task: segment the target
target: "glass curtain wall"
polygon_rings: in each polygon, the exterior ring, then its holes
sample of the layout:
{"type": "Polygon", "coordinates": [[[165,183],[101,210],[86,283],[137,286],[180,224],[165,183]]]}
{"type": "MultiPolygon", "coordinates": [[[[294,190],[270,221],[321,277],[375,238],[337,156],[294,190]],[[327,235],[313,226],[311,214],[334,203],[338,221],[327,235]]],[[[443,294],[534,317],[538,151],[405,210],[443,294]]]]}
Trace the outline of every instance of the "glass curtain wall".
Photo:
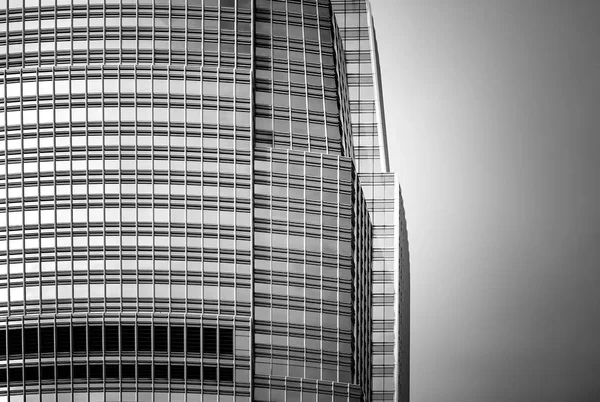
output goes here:
{"type": "Polygon", "coordinates": [[[251,75],[252,11],[250,1],[2,1],[0,8],[0,400],[31,401],[169,401],[201,400],[242,401],[251,399],[252,231],[252,194],[251,75]]]}
{"type": "Polygon", "coordinates": [[[372,233],[366,198],[359,184],[350,131],[350,106],[341,46],[329,1],[171,0],[0,0],[0,401],[246,401],[253,400],[354,401],[370,399],[371,284],[372,233]]]}
{"type": "Polygon", "coordinates": [[[353,143],[359,179],[365,194],[373,225],[373,256],[372,295],[373,329],[372,348],[373,356],[371,401],[409,401],[409,365],[410,285],[408,244],[403,205],[397,175],[390,172],[380,67],[374,24],[369,2],[365,0],[330,0],[343,42],[346,65],[353,143]]]}

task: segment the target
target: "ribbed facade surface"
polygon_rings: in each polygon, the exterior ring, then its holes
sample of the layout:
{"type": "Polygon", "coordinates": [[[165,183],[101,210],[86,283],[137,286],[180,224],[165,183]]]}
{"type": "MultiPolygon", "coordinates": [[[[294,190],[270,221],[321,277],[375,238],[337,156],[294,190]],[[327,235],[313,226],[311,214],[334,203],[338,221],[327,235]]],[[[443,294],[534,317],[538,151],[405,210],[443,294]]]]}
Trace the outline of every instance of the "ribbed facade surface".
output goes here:
{"type": "Polygon", "coordinates": [[[410,279],[408,245],[404,208],[397,175],[390,170],[378,48],[371,8],[368,0],[330,0],[343,42],[346,66],[354,152],[358,174],[367,202],[373,226],[372,320],[372,401],[409,401],[410,279]]]}
{"type": "MultiPolygon", "coordinates": [[[[399,187],[393,176],[364,175],[364,160],[353,106],[357,101],[347,46],[329,0],[152,0],[0,0],[0,401],[178,401],[370,401],[378,395],[378,353],[380,330],[381,316],[380,285],[401,279],[395,275],[380,277],[382,245],[381,222],[398,208],[399,187]],[[395,194],[382,193],[382,201],[372,199],[383,177],[388,177],[395,194]]],[[[405,227],[396,213],[394,231],[405,227]]],[[[400,349],[393,348],[395,359],[401,359],[400,349]]]]}

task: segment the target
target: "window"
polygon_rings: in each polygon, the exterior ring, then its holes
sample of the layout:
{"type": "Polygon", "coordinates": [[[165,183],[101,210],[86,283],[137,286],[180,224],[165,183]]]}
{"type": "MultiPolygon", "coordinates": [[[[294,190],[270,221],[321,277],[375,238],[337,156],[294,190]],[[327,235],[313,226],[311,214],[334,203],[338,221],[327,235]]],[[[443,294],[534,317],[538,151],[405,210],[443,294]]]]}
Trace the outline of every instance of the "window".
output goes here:
{"type": "Polygon", "coordinates": [[[8,329],[8,349],[9,355],[13,356],[17,356],[22,354],[22,332],[20,328],[16,329],[8,329]]]}
{"type": "Polygon", "coordinates": [[[167,352],[168,344],[167,339],[168,341],[168,330],[166,326],[156,326],[154,329],[154,352],[167,352]]]}
{"type": "MultiPolygon", "coordinates": [[[[56,328],[56,335],[57,353],[66,352],[66,353],[70,352],[71,341],[70,332],[70,328],[68,327],[60,326],[56,328]]],[[[77,345],[85,351],[85,344],[84,342],[83,346],[77,345]]],[[[81,339],[77,340],[80,344],[81,339]]],[[[85,342],[85,338],[84,341],[85,342]]]]}
{"type": "Polygon", "coordinates": [[[119,327],[116,325],[106,325],[105,328],[105,335],[104,333],[106,352],[118,352],[119,348],[119,327]]]}
{"type": "Polygon", "coordinates": [[[135,351],[135,327],[132,325],[123,325],[121,328],[121,350],[124,352],[131,351],[135,351]]]}
{"type": "Polygon", "coordinates": [[[204,366],[203,369],[203,378],[205,382],[208,381],[217,381],[217,367],[215,366],[204,366]]]}
{"type": "MultiPolygon", "coordinates": [[[[217,354],[217,332],[216,328],[205,327],[203,330],[203,354],[217,354]]],[[[216,378],[216,373],[215,376],[216,378]]]]}
{"type": "MultiPolygon", "coordinates": [[[[89,349],[90,353],[97,352],[102,353],[102,327],[98,325],[94,325],[89,327],[89,349]]],[[[83,337],[84,335],[83,344],[85,345],[85,332],[85,327],[83,327],[83,337]]],[[[84,351],[85,347],[84,345],[84,351]]]]}
{"type": "Polygon", "coordinates": [[[182,353],[184,350],[184,334],[183,327],[177,326],[173,326],[169,329],[171,329],[171,352],[177,352],[182,353]]]}
{"type": "Polygon", "coordinates": [[[221,327],[219,330],[219,353],[222,355],[233,355],[233,328],[225,328],[221,327]]]}

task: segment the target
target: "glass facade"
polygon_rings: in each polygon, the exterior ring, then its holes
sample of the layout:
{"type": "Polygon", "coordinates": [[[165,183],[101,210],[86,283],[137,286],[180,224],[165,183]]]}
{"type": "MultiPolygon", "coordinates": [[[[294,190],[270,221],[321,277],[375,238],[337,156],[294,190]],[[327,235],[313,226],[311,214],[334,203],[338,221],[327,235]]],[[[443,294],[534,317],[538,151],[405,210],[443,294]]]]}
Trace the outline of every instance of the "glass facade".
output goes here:
{"type": "Polygon", "coordinates": [[[329,0],[268,1],[264,0],[0,0],[0,401],[338,401],[366,401],[376,394],[380,312],[379,283],[388,283],[379,260],[380,219],[370,175],[364,177],[356,133],[351,62],[329,0]]]}
{"type": "Polygon", "coordinates": [[[365,0],[331,0],[335,18],[343,43],[346,65],[352,137],[358,176],[365,194],[373,226],[372,323],[372,401],[409,401],[410,283],[408,243],[404,210],[397,176],[390,171],[379,59],[374,24],[369,2],[365,0]]]}

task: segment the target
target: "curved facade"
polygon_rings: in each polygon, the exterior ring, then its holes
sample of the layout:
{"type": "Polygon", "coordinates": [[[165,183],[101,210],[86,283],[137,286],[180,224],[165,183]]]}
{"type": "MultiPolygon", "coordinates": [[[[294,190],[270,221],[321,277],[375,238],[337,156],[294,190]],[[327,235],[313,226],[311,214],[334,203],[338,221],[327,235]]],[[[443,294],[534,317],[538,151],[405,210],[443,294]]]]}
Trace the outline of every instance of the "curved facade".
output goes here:
{"type": "Polygon", "coordinates": [[[329,1],[205,0],[108,1],[0,0],[0,401],[356,401],[371,400],[373,317],[374,221],[366,189],[361,182],[353,144],[352,95],[343,43],[329,1]]]}
{"type": "Polygon", "coordinates": [[[0,333],[3,345],[0,398],[31,401],[77,400],[180,401],[204,395],[205,400],[251,400],[252,241],[251,4],[201,3],[40,2],[10,3],[1,5],[2,49],[0,85],[2,140],[0,236],[0,306],[4,316],[0,333]]]}
{"type": "Polygon", "coordinates": [[[373,18],[368,0],[330,0],[343,44],[346,65],[353,146],[358,176],[364,192],[373,226],[372,283],[372,384],[371,401],[410,401],[410,277],[408,241],[404,208],[397,175],[390,170],[379,56],[373,18]]]}

